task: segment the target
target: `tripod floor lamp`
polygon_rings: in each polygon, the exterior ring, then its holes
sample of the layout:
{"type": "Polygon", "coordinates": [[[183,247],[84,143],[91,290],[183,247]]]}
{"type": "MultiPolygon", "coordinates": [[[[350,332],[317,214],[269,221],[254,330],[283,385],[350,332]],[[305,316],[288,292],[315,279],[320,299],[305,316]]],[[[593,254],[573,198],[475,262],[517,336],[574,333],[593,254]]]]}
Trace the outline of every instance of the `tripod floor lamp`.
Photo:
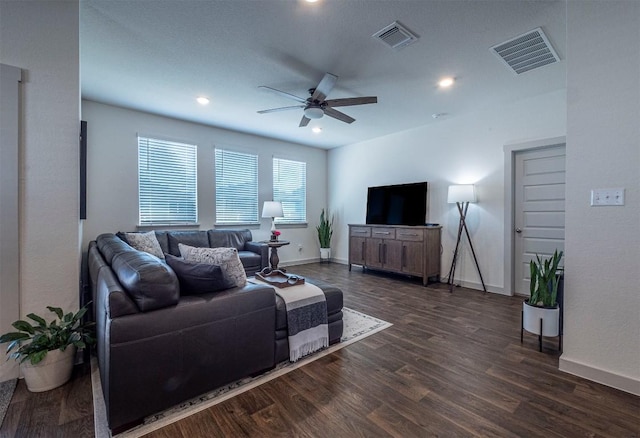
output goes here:
{"type": "Polygon", "coordinates": [[[454,285],[454,279],[456,267],[463,231],[466,235],[470,246],[473,257],[482,285],[484,292],[487,292],[479,266],[470,235],[469,234],[466,223],[466,216],[469,204],[477,202],[474,185],[451,185],[448,189],[448,203],[456,203],[460,216],[457,238],[454,254],[447,282],[450,286],[450,293],[453,289],[454,285]]]}

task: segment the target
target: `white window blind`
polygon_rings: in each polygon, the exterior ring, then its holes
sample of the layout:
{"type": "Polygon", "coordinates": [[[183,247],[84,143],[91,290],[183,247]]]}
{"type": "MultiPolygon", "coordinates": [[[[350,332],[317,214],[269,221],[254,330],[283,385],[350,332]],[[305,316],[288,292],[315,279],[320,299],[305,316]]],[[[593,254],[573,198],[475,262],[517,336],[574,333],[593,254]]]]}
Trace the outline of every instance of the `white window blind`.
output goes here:
{"type": "Polygon", "coordinates": [[[306,223],[306,163],[297,161],[277,158],[273,158],[273,197],[274,201],[281,201],[283,208],[284,218],[275,218],[276,223],[284,224],[291,223],[306,223]]]}
{"type": "Polygon", "coordinates": [[[216,210],[216,223],[225,224],[259,224],[258,207],[258,159],[257,155],[215,148],[216,210]]]}
{"type": "Polygon", "coordinates": [[[193,145],[142,137],[138,137],[139,221],[141,225],[170,224],[195,224],[197,220],[197,146],[193,145]]]}

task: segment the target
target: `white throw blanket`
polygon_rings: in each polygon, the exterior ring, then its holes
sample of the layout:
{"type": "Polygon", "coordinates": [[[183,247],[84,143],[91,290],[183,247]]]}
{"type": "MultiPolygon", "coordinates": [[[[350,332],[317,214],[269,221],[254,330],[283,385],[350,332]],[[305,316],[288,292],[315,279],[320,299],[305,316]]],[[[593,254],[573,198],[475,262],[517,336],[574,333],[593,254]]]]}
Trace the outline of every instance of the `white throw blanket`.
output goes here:
{"type": "Polygon", "coordinates": [[[290,361],[294,362],[303,357],[318,350],[329,346],[326,298],[321,289],[314,285],[307,283],[285,288],[275,288],[277,294],[284,300],[287,312],[288,336],[290,355],[290,361]]]}

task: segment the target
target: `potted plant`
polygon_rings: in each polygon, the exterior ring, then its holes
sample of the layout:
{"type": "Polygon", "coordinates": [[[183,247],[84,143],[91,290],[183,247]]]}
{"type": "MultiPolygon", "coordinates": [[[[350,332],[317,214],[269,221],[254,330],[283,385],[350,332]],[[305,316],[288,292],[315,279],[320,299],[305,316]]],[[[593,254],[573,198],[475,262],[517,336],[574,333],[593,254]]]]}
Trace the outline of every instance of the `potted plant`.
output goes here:
{"type": "Polygon", "coordinates": [[[330,246],[333,230],[332,231],[333,221],[333,216],[329,221],[328,215],[329,214],[325,215],[325,210],[322,208],[319,225],[316,228],[318,233],[318,237],[320,245],[320,257],[321,261],[329,261],[331,256],[331,251],[330,246]]]}
{"type": "Polygon", "coordinates": [[[61,308],[48,306],[48,310],[55,314],[56,318],[49,323],[42,317],[32,313],[26,316],[36,324],[23,320],[15,321],[12,325],[17,331],[3,334],[0,338],[0,343],[8,343],[7,352],[10,358],[17,360],[21,365],[21,370],[29,390],[33,392],[43,392],[57,387],[67,382],[70,378],[73,367],[76,350],[85,348],[95,342],[93,322],[86,322],[82,320],[87,310],[87,305],[74,314],[70,312],[65,314],[61,308]]]}
{"type": "Polygon", "coordinates": [[[530,263],[530,297],[523,302],[523,328],[529,332],[543,336],[558,336],[560,332],[560,309],[557,301],[558,289],[563,268],[559,266],[564,251],[555,250],[552,257],[544,260],[538,255],[530,263]]]}

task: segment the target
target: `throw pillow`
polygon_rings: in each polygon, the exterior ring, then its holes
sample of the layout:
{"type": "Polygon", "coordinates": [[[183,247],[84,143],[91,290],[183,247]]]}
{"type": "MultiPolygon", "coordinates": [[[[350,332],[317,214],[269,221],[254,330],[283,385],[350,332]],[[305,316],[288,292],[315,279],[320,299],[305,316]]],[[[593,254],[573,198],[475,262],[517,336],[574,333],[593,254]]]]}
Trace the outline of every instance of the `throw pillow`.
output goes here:
{"type": "Polygon", "coordinates": [[[154,231],[150,231],[143,233],[125,233],[126,239],[129,244],[137,250],[146,252],[156,256],[161,259],[164,259],[164,255],[159,243],[157,239],[154,231]]]}
{"type": "Polygon", "coordinates": [[[185,260],[195,262],[219,265],[222,269],[223,274],[226,280],[234,286],[242,287],[246,284],[247,278],[245,270],[239,257],[237,249],[233,248],[209,248],[193,247],[179,243],[180,252],[185,260]]]}
{"type": "Polygon", "coordinates": [[[215,264],[190,262],[178,257],[169,254],[165,254],[165,259],[167,263],[174,271],[179,279],[181,295],[190,295],[201,294],[220,291],[234,286],[225,280],[221,267],[215,264]]]}

